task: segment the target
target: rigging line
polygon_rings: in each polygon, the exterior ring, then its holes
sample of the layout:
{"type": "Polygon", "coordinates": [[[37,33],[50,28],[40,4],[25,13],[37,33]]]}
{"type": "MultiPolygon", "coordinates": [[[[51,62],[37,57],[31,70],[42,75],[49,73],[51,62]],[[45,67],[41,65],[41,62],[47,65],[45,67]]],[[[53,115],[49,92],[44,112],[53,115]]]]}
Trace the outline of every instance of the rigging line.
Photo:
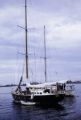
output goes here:
{"type": "Polygon", "coordinates": [[[44,58],[45,70],[45,83],[47,80],[47,57],[46,54],[47,56],[46,51],[46,35],[45,37],[46,33],[46,29],[44,24],[44,58]]]}
{"type": "Polygon", "coordinates": [[[25,58],[23,61],[22,73],[22,77],[23,77],[25,68],[25,58]]]}
{"type": "Polygon", "coordinates": [[[33,15],[31,13],[32,12],[32,3],[31,0],[29,0],[29,5],[31,6],[28,9],[30,11],[28,12],[29,14],[28,14],[29,21],[32,21],[31,16],[33,15]],[[29,13],[30,12],[30,13],[29,13]]]}
{"type": "Polygon", "coordinates": [[[57,81],[59,81],[59,79],[58,72],[56,70],[55,73],[57,77],[57,81]]]}
{"type": "MultiPolygon", "coordinates": [[[[54,72],[56,75],[57,82],[59,79],[59,75],[58,71],[54,70],[54,72]]],[[[56,46],[54,48],[55,52],[54,56],[58,56],[58,52],[56,46]]],[[[55,62],[54,61],[54,66],[55,66],[55,62]]],[[[55,68],[55,67],[54,67],[54,68],[55,68]]]]}
{"type": "Polygon", "coordinates": [[[25,61],[24,63],[25,59],[24,57],[22,68],[20,66],[19,64],[18,66],[19,61],[19,53],[18,55],[19,51],[18,53],[19,50],[17,50],[17,63],[18,67],[17,70],[18,75],[18,79],[20,79],[20,67],[22,70],[21,69],[22,72],[21,73],[22,78],[24,73],[25,61]]]}
{"type": "Polygon", "coordinates": [[[18,64],[19,62],[19,54],[18,56],[19,47],[17,50],[17,63],[18,67],[17,68],[17,74],[18,72],[17,76],[19,80],[20,77],[19,74],[20,76],[19,72],[20,68],[18,64]]]}
{"type": "Polygon", "coordinates": [[[35,59],[34,60],[35,64],[34,68],[35,66],[35,79],[34,77],[36,83],[36,60],[35,49],[34,50],[34,55],[35,59]]]}

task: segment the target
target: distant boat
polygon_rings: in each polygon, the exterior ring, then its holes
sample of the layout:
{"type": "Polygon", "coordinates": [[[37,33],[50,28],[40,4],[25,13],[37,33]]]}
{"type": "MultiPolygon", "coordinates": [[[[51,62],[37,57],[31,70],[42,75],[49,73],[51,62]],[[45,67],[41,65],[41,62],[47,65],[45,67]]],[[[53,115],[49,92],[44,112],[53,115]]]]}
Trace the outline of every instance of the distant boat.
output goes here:
{"type": "MultiPolygon", "coordinates": [[[[56,82],[47,82],[47,73],[46,69],[47,71],[46,56],[46,47],[45,32],[45,25],[44,28],[44,51],[45,55],[44,59],[45,63],[45,83],[35,85],[29,84],[27,84],[25,89],[24,92],[21,88],[21,84],[23,80],[23,77],[21,76],[19,84],[16,89],[17,90],[12,91],[12,95],[15,102],[18,103],[25,105],[29,105],[42,104],[50,104],[48,105],[53,104],[55,104],[63,100],[65,96],[64,90],[63,88],[58,89],[58,86],[56,82]]],[[[26,48],[25,55],[26,53],[25,57],[26,63],[26,77],[28,80],[28,52],[27,37],[27,1],[25,0],[25,34],[26,48]]]]}
{"type": "Polygon", "coordinates": [[[58,90],[63,89],[65,96],[66,97],[74,97],[74,93],[75,87],[73,84],[67,84],[67,81],[63,80],[65,81],[61,80],[63,81],[59,81],[57,84],[57,90],[60,91],[58,90]]]}
{"type": "Polygon", "coordinates": [[[75,86],[72,84],[67,84],[66,82],[65,92],[64,90],[65,94],[65,97],[74,97],[75,95],[74,94],[75,86]]]}

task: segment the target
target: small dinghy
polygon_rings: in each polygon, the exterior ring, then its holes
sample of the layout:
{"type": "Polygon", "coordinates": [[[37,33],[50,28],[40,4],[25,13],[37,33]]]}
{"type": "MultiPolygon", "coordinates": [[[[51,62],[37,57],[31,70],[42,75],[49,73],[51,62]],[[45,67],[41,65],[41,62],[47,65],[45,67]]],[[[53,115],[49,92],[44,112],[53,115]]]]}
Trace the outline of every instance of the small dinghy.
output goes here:
{"type": "Polygon", "coordinates": [[[29,106],[32,105],[30,106],[37,104],[34,102],[29,102],[21,101],[22,106],[23,105],[29,106]]]}

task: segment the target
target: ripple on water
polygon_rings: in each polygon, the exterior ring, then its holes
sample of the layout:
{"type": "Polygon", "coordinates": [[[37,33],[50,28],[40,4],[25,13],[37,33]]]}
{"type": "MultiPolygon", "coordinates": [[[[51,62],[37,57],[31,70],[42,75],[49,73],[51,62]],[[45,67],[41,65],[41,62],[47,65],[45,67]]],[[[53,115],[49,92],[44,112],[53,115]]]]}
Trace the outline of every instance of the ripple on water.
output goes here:
{"type": "Polygon", "coordinates": [[[81,86],[80,84],[77,88],[76,86],[76,97],[72,99],[65,99],[59,106],[59,104],[55,106],[34,106],[30,107],[17,105],[13,103],[13,100],[11,94],[10,95],[11,88],[0,88],[0,94],[1,92],[0,97],[0,120],[80,120],[81,118],[81,96],[80,92],[81,90],[81,86]]]}

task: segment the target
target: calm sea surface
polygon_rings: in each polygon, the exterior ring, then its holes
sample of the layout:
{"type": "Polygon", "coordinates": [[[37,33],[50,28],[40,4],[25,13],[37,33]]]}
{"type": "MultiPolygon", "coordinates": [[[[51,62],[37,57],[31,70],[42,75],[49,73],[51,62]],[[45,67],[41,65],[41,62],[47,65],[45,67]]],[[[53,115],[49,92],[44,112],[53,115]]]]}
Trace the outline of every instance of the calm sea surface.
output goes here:
{"type": "Polygon", "coordinates": [[[81,120],[81,84],[75,86],[75,98],[72,98],[66,99],[59,105],[47,107],[48,106],[43,107],[37,106],[32,106],[30,107],[17,105],[13,103],[13,100],[11,94],[12,87],[8,87],[0,88],[0,120],[81,120]]]}

